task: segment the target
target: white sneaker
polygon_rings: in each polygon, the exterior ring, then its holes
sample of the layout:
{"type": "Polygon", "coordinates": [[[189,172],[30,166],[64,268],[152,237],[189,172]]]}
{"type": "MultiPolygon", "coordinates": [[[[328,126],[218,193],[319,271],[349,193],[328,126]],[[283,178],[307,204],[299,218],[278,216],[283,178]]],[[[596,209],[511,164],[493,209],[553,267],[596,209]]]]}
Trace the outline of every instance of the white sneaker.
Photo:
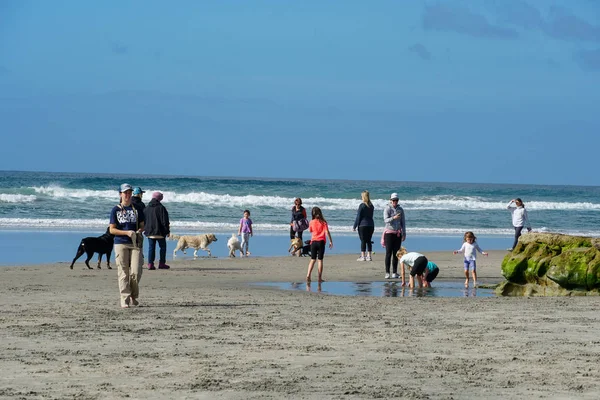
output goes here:
{"type": "Polygon", "coordinates": [[[371,256],[367,256],[365,259],[365,261],[372,261],[372,257],[371,256]]]}
{"type": "Polygon", "coordinates": [[[356,260],[359,261],[365,261],[365,257],[361,256],[356,260]]]}
{"type": "Polygon", "coordinates": [[[388,273],[385,274],[385,279],[390,279],[390,274],[388,273]]]}
{"type": "Polygon", "coordinates": [[[398,279],[399,277],[399,275],[395,273],[391,275],[392,279],[398,279]]]}

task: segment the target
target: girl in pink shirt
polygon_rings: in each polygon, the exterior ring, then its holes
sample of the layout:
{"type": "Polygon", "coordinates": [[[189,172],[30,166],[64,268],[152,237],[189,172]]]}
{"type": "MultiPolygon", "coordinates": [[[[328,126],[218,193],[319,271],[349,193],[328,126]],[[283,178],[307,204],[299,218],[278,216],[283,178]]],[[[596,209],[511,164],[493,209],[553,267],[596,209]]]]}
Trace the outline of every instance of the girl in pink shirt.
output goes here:
{"type": "Polygon", "coordinates": [[[311,274],[317,259],[318,259],[318,283],[323,282],[322,276],[323,270],[323,259],[325,250],[326,238],[329,237],[329,248],[331,249],[333,246],[332,238],[328,226],[327,222],[324,218],[321,209],[318,207],[312,207],[312,219],[309,225],[309,230],[312,234],[311,243],[311,259],[308,266],[308,270],[306,280],[308,285],[311,281],[311,274]]]}

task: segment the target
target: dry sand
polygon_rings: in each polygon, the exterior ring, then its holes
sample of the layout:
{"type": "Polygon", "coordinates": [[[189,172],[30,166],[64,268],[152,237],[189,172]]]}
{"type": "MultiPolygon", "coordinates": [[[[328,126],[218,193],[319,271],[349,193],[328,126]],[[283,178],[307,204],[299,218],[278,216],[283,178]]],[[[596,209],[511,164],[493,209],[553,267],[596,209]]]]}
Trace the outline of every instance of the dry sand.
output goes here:
{"type": "MultiPolygon", "coordinates": [[[[547,298],[489,298],[367,297],[335,296],[252,286],[249,282],[304,280],[308,258],[205,259],[173,262],[171,271],[145,271],[141,283],[140,308],[119,309],[116,270],[86,270],[81,262],[71,271],[66,264],[0,268],[0,320],[1,348],[0,398],[155,399],[294,398],[327,399],[413,398],[417,399],[598,398],[600,386],[600,350],[598,297],[547,298]]],[[[381,252],[373,262],[356,263],[356,255],[325,256],[325,279],[333,281],[381,281],[384,273],[381,252]]],[[[437,282],[445,280],[463,281],[461,257],[445,253],[425,253],[442,268],[437,282]]],[[[506,253],[498,251],[478,259],[480,283],[496,283],[501,280],[499,264],[506,253]]]]}

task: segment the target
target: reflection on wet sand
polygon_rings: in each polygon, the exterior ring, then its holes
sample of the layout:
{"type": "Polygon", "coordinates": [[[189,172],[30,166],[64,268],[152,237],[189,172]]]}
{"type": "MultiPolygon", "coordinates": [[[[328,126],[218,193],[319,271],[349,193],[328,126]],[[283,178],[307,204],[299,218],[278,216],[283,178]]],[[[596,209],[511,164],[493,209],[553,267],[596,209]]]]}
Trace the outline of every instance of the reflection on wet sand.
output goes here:
{"type": "Polygon", "coordinates": [[[470,288],[472,289],[466,288],[464,289],[463,293],[465,297],[476,297],[477,295],[477,287],[470,288]]]}
{"type": "MultiPolygon", "coordinates": [[[[306,285],[306,291],[311,292],[312,292],[312,282],[307,282],[306,285]]],[[[323,283],[319,282],[317,284],[317,291],[319,294],[322,290],[322,284],[323,283]]]]}
{"type": "Polygon", "coordinates": [[[489,288],[466,288],[459,282],[436,282],[435,286],[427,288],[411,288],[404,286],[398,281],[354,282],[332,282],[328,281],[320,283],[312,282],[308,283],[304,282],[294,282],[290,283],[280,282],[273,282],[257,283],[257,285],[276,287],[280,289],[295,290],[304,290],[308,292],[335,295],[358,296],[395,297],[495,297],[494,290],[489,288]]]}

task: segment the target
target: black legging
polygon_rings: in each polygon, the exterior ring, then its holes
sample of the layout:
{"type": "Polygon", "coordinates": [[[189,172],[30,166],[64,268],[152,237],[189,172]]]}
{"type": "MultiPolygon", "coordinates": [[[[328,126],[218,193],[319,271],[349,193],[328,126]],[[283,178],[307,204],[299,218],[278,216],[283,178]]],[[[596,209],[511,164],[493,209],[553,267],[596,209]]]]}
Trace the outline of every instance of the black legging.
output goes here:
{"type": "Polygon", "coordinates": [[[290,229],[290,239],[293,239],[297,237],[301,240],[302,240],[302,237],[303,231],[298,232],[294,231],[293,226],[291,226],[290,229]]]}
{"type": "Polygon", "coordinates": [[[512,248],[513,249],[515,249],[517,245],[519,237],[521,236],[521,231],[523,230],[523,226],[519,226],[521,227],[514,227],[515,231],[515,235],[514,242],[512,248]]]}
{"type": "Polygon", "coordinates": [[[366,251],[371,252],[372,250],[372,238],[374,231],[374,226],[359,226],[358,231],[359,237],[361,241],[361,253],[366,251]]]}
{"type": "Polygon", "coordinates": [[[386,250],[385,263],[386,273],[390,273],[390,262],[392,265],[393,273],[397,273],[398,265],[398,260],[397,253],[401,246],[402,238],[395,233],[388,233],[384,235],[384,242],[386,250]]]}

